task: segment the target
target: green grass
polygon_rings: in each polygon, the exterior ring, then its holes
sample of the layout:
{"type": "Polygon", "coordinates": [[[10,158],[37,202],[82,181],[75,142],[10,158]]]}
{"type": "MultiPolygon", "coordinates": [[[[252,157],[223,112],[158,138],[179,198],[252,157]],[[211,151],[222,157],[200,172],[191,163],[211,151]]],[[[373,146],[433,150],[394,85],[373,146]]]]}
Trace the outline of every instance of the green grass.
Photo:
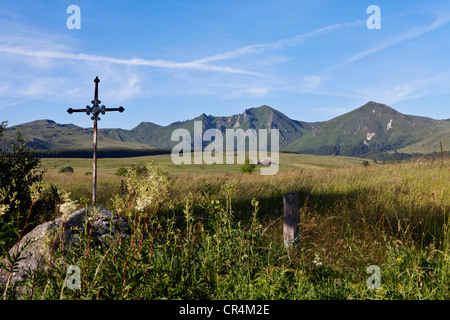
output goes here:
{"type": "MultiPolygon", "coordinates": [[[[158,164],[166,167],[171,175],[176,176],[204,176],[213,175],[218,176],[226,174],[240,174],[240,164],[226,164],[225,159],[223,164],[187,164],[175,165],[172,161],[170,155],[157,155],[153,156],[149,156],[129,158],[98,159],[98,173],[97,194],[98,202],[108,206],[111,204],[110,198],[112,194],[120,192],[121,188],[121,181],[126,178],[114,175],[119,168],[129,168],[133,165],[137,166],[141,166],[149,161],[153,161],[158,164]]],[[[65,189],[69,190],[74,198],[90,198],[92,193],[92,175],[90,174],[93,170],[92,165],[92,159],[68,158],[70,159],[56,158],[49,158],[47,159],[42,159],[42,168],[46,171],[44,178],[47,184],[51,183],[60,189],[65,189]],[[69,164],[74,170],[74,174],[62,174],[58,172],[61,167],[69,164]]],[[[280,165],[279,172],[297,172],[303,170],[346,167],[358,167],[362,165],[363,159],[348,157],[320,156],[295,154],[291,153],[280,153],[280,157],[279,161],[280,165]]],[[[258,165],[252,175],[260,175],[260,167],[258,165]]]]}
{"type": "Polygon", "coordinates": [[[416,143],[406,147],[398,150],[398,152],[405,153],[419,153],[426,154],[435,152],[439,152],[441,151],[440,147],[442,143],[443,151],[450,151],[450,131],[447,132],[436,134],[428,138],[422,140],[416,143]]]}
{"type": "MultiPolygon", "coordinates": [[[[104,159],[98,159],[98,172],[107,176],[114,174],[119,167],[129,167],[133,164],[138,165],[142,165],[149,161],[155,161],[155,163],[166,166],[171,174],[176,175],[190,173],[196,174],[211,173],[238,173],[241,165],[235,160],[235,164],[227,164],[224,157],[223,164],[193,164],[185,164],[177,165],[173,163],[170,155],[156,155],[140,157],[104,159]]],[[[280,153],[280,157],[279,161],[280,167],[280,171],[304,169],[312,169],[344,167],[360,166],[365,159],[350,157],[318,156],[302,154],[288,153],[280,153]]],[[[77,173],[84,173],[92,170],[92,159],[79,159],[71,158],[67,159],[57,158],[42,159],[43,168],[50,174],[56,173],[59,168],[64,165],[71,165],[77,173]]]]}
{"type": "MultiPolygon", "coordinates": [[[[257,170],[251,174],[225,172],[209,168],[211,173],[199,174],[201,165],[184,175],[170,167],[165,196],[158,205],[140,214],[138,219],[136,206],[132,205],[122,213],[131,223],[131,237],[125,241],[114,240],[106,247],[88,250],[86,243],[77,253],[65,257],[66,265],[57,265],[55,272],[39,282],[27,284],[35,289],[22,296],[10,290],[10,298],[77,299],[362,299],[449,299],[449,265],[450,161],[420,161],[362,167],[361,159],[305,156],[284,153],[281,171],[274,176],[261,176],[257,170]],[[292,250],[283,248],[282,228],[283,194],[294,191],[301,193],[300,239],[292,250]],[[75,262],[82,270],[82,289],[74,291],[64,289],[65,266],[75,262]],[[374,290],[367,288],[367,268],[371,265],[379,266],[381,271],[381,288],[374,290]],[[299,164],[313,169],[300,171],[299,164]],[[149,235],[148,239],[141,238],[144,231],[149,235]],[[147,217],[148,212],[158,212],[147,217]]],[[[78,194],[79,184],[91,181],[83,176],[90,160],[65,160],[76,172],[59,186],[78,194]]],[[[122,179],[113,175],[118,167],[148,159],[103,159],[103,183],[117,183],[122,179]]],[[[60,183],[60,177],[51,172],[64,164],[63,160],[45,160],[44,164],[50,171],[45,177],[48,183],[60,183]]],[[[116,198],[133,204],[139,193],[116,198]]],[[[154,156],[155,163],[167,164],[170,160],[162,156],[154,156]]],[[[111,186],[104,191],[111,198],[117,189],[111,186]]],[[[136,178],[135,185],[146,185],[150,180],[136,178]]]]}

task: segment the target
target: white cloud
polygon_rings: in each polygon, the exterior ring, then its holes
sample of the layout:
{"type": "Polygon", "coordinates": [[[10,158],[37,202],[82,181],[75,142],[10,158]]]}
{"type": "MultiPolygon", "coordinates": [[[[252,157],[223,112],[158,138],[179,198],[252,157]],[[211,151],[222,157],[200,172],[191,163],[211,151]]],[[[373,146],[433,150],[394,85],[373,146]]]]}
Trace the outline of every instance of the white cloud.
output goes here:
{"type": "Polygon", "coordinates": [[[252,87],[244,90],[244,92],[248,93],[251,97],[261,97],[266,95],[268,91],[268,88],[266,87],[252,87]]]}
{"type": "Polygon", "coordinates": [[[305,76],[300,86],[300,90],[303,92],[309,92],[314,90],[318,88],[322,80],[321,77],[317,76],[305,76]]]}
{"type": "Polygon", "coordinates": [[[406,32],[398,36],[389,39],[365,51],[360,52],[354,55],[348,59],[328,69],[328,71],[337,69],[350,64],[365,57],[388,48],[393,46],[399,43],[404,41],[413,39],[425,34],[436,29],[450,21],[450,14],[445,16],[440,16],[436,18],[434,22],[428,25],[416,27],[411,28],[406,32]]]}
{"type": "Polygon", "coordinates": [[[252,54],[258,54],[263,52],[268,49],[279,49],[284,48],[289,46],[293,46],[305,41],[336,30],[340,29],[344,27],[352,26],[361,23],[361,21],[355,21],[355,22],[343,24],[336,24],[316,29],[312,31],[302,34],[296,36],[291,38],[279,40],[273,42],[261,44],[256,44],[242,47],[222,53],[200,59],[192,61],[192,63],[203,63],[223,60],[241,57],[242,56],[252,54]]]}
{"type": "Polygon", "coordinates": [[[165,60],[153,60],[138,58],[126,59],[122,59],[105,56],[87,54],[83,53],[76,53],[47,50],[34,50],[21,47],[13,46],[0,45],[0,52],[5,53],[30,57],[40,58],[61,59],[82,61],[91,62],[100,62],[125,65],[138,66],[143,66],[172,69],[185,69],[231,73],[247,74],[252,75],[260,75],[257,73],[231,67],[211,65],[195,62],[177,62],[165,60]]]}
{"type": "Polygon", "coordinates": [[[33,99],[27,99],[25,100],[20,100],[12,102],[10,102],[0,103],[0,110],[3,110],[9,107],[17,105],[31,101],[33,99]]]}
{"type": "Polygon", "coordinates": [[[225,94],[225,98],[231,99],[248,97],[253,98],[260,98],[265,96],[269,92],[269,88],[267,87],[247,87],[243,88],[240,88],[232,89],[229,94],[225,94]]]}
{"type": "Polygon", "coordinates": [[[136,74],[130,72],[127,74],[122,76],[119,82],[115,83],[114,89],[105,91],[104,95],[108,101],[113,101],[119,103],[127,100],[133,97],[141,92],[141,88],[140,84],[142,79],[136,74]]]}
{"type": "Polygon", "coordinates": [[[369,88],[358,89],[353,90],[364,100],[369,101],[375,101],[382,102],[387,104],[391,104],[410,98],[415,98],[419,96],[415,89],[409,85],[403,84],[405,85],[401,85],[385,86],[386,85],[378,86],[373,86],[369,88]]]}
{"type": "Polygon", "coordinates": [[[419,78],[415,80],[409,81],[407,80],[400,84],[398,80],[394,83],[384,82],[380,84],[374,84],[363,88],[353,89],[353,91],[363,99],[369,101],[369,100],[382,101],[383,103],[392,104],[400,101],[423,97],[437,91],[444,92],[450,92],[450,71],[445,71],[438,74],[426,77],[419,78]]]}

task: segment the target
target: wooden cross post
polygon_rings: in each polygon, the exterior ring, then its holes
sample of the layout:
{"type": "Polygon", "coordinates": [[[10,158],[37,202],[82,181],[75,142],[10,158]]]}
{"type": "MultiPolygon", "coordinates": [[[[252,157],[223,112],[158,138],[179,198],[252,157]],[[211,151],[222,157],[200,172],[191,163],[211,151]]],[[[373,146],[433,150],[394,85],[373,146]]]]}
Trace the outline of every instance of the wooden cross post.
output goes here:
{"type": "Polygon", "coordinates": [[[97,176],[97,121],[102,119],[99,116],[100,112],[103,116],[107,111],[116,111],[123,112],[124,108],[121,106],[118,108],[107,108],[103,105],[100,106],[101,102],[98,98],[98,84],[100,80],[98,76],[94,79],[95,85],[95,91],[94,98],[91,102],[93,106],[87,106],[83,109],[74,109],[70,108],[66,111],[70,114],[77,112],[86,112],[87,116],[92,114],[91,118],[94,122],[93,133],[93,187],[92,198],[93,204],[96,204],[96,198],[97,176]]]}

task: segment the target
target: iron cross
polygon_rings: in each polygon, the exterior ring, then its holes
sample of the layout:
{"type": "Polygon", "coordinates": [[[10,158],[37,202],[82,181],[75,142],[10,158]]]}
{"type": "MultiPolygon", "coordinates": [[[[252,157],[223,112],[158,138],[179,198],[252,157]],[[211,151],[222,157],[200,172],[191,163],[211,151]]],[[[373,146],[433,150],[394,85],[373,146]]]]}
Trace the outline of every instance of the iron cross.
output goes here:
{"type": "Polygon", "coordinates": [[[97,175],[97,121],[100,120],[99,114],[103,115],[109,111],[116,111],[123,112],[124,108],[121,106],[118,108],[107,108],[103,105],[100,106],[101,102],[98,98],[98,84],[101,80],[97,76],[94,80],[95,85],[95,89],[94,100],[91,101],[93,107],[87,106],[83,109],[74,109],[70,108],[66,111],[70,114],[77,112],[86,112],[87,116],[92,114],[91,118],[94,122],[93,137],[93,187],[92,198],[93,204],[96,204],[96,197],[97,175]]]}

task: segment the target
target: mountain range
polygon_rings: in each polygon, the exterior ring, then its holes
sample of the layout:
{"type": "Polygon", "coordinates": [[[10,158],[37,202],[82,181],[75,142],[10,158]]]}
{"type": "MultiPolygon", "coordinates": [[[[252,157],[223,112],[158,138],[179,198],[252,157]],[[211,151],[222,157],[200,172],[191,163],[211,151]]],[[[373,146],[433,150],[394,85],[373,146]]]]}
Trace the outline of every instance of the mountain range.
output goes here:
{"type": "MultiPolygon", "coordinates": [[[[215,116],[203,114],[191,120],[179,121],[163,126],[148,122],[142,122],[132,130],[118,129],[99,129],[98,140],[98,148],[149,149],[153,148],[170,149],[179,142],[171,142],[172,131],[180,128],[187,129],[193,135],[194,121],[202,121],[203,131],[213,128],[219,129],[223,133],[228,129],[280,129],[280,151],[324,155],[334,155],[366,157],[395,152],[409,154],[417,153],[422,154],[440,151],[441,143],[444,148],[450,147],[450,119],[438,120],[425,117],[403,114],[386,105],[370,101],[357,109],[329,120],[321,122],[306,122],[291,119],[282,113],[266,105],[260,107],[247,109],[241,114],[229,116],[215,116]]],[[[14,139],[16,129],[20,129],[28,146],[37,150],[66,149],[85,149],[92,148],[92,128],[82,128],[72,124],[58,124],[51,120],[39,120],[4,129],[4,138],[9,142],[14,139]]]]}

